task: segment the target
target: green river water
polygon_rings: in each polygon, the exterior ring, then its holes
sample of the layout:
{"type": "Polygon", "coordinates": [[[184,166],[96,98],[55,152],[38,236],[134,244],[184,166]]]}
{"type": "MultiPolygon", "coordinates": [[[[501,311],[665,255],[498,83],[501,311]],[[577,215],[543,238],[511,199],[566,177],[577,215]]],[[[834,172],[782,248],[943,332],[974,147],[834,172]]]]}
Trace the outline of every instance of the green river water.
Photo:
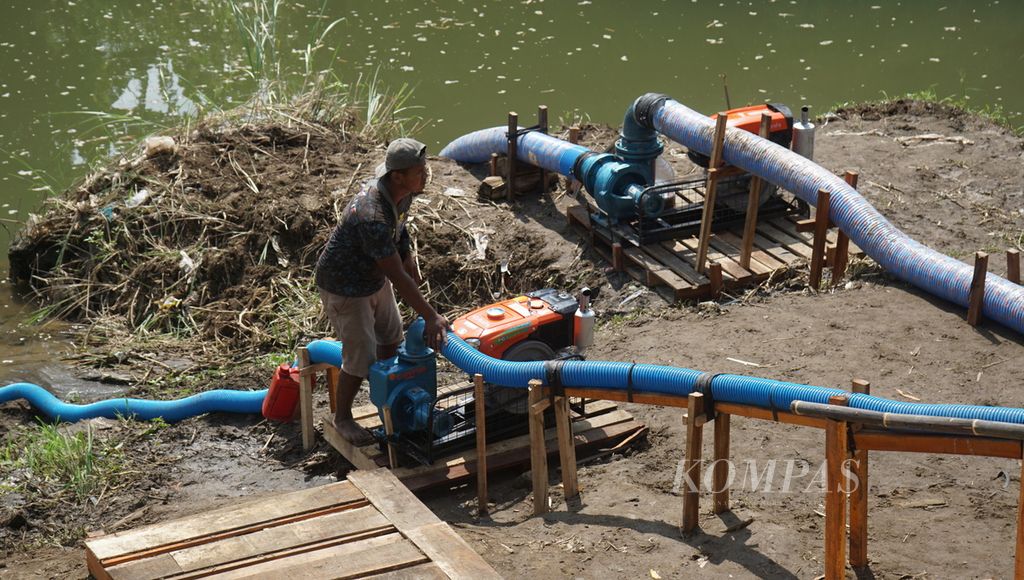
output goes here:
{"type": "MultiPolygon", "coordinates": [[[[414,88],[410,103],[427,124],[419,135],[435,152],[450,139],[479,128],[504,124],[507,111],[519,110],[523,124],[531,124],[537,104],[548,105],[552,124],[581,114],[596,122],[618,124],[632,99],[647,91],[663,92],[707,114],[726,107],[721,75],[725,75],[732,107],[772,100],[822,113],[837,104],[931,90],[939,97],[957,96],[976,106],[999,106],[1016,126],[1024,125],[1024,32],[1024,3],[1011,1],[970,2],[790,0],[768,1],[649,0],[383,1],[280,2],[276,20],[276,47],[284,76],[301,77],[305,47],[335,20],[312,60],[312,70],[331,70],[345,80],[377,75],[384,86],[414,88]]],[[[152,130],[245,101],[255,90],[243,41],[229,3],[203,0],[7,0],[0,8],[0,148],[0,243],[4,264],[10,236],[43,199],[152,130]]],[[[28,309],[0,290],[0,330],[12,336],[28,309]]],[[[25,363],[35,354],[20,337],[0,344],[1,369],[25,363]]]]}

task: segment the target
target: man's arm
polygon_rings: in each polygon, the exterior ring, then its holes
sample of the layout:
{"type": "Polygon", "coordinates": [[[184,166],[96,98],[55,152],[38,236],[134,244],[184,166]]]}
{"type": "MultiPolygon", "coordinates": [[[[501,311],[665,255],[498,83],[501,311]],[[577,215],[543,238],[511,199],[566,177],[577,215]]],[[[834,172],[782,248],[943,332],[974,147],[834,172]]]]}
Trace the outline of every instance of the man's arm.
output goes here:
{"type": "Polygon", "coordinates": [[[417,282],[410,276],[397,252],[377,261],[378,268],[388,277],[403,300],[425,320],[426,324],[424,335],[427,345],[436,350],[445,345],[449,323],[447,319],[436,312],[419,291],[417,282]]]}
{"type": "Polygon", "coordinates": [[[407,273],[416,285],[418,287],[422,282],[422,280],[415,255],[411,251],[403,258],[402,263],[403,267],[407,273]]]}

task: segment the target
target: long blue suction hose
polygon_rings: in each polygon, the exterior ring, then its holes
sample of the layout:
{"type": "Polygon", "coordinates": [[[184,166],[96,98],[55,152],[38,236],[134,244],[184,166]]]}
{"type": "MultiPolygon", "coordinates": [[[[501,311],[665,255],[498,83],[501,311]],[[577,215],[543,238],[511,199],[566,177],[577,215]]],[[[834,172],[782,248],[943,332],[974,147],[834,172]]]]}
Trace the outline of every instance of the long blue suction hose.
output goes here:
{"type": "Polygon", "coordinates": [[[131,398],[117,398],[81,405],[65,403],[42,387],[31,383],[14,383],[0,388],[0,404],[19,399],[26,399],[37,409],[52,420],[69,422],[98,417],[114,419],[120,417],[148,420],[159,418],[172,422],[209,412],[259,413],[267,391],[212,390],[173,401],[159,401],[131,398]]]}

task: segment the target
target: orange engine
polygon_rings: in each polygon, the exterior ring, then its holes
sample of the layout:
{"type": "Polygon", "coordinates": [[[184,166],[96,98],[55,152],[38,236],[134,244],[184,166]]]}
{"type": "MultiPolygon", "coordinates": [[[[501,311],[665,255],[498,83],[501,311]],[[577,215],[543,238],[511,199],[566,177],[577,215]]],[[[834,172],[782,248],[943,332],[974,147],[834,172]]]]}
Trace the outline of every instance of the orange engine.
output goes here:
{"type": "MultiPolygon", "coordinates": [[[[455,320],[452,326],[455,333],[483,353],[495,358],[504,358],[509,349],[526,341],[543,343],[552,353],[573,344],[573,317],[579,305],[575,297],[568,293],[552,289],[543,289],[476,309],[455,320]]],[[[534,360],[543,348],[538,345],[529,351],[523,350],[523,360],[534,360]]]]}
{"type": "MultiPolygon", "coordinates": [[[[784,147],[789,148],[792,140],[793,117],[789,108],[781,104],[774,103],[770,104],[755,105],[734,109],[727,111],[727,126],[741,129],[758,135],[760,127],[761,115],[765,113],[769,114],[771,119],[769,127],[769,140],[784,147]]],[[[707,169],[710,161],[709,157],[692,150],[688,155],[693,162],[707,169]]],[[[718,113],[710,116],[713,121],[718,118],[718,113]]]]}

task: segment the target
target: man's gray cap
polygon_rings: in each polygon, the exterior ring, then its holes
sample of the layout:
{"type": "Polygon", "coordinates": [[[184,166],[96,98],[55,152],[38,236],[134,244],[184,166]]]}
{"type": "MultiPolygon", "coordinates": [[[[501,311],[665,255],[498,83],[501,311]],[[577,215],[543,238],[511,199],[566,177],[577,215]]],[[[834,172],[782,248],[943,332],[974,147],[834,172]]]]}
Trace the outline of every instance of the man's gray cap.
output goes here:
{"type": "Polygon", "coordinates": [[[426,145],[412,138],[400,138],[391,142],[387,149],[385,162],[378,165],[375,172],[377,178],[382,178],[392,171],[408,169],[426,162],[426,145]]]}

